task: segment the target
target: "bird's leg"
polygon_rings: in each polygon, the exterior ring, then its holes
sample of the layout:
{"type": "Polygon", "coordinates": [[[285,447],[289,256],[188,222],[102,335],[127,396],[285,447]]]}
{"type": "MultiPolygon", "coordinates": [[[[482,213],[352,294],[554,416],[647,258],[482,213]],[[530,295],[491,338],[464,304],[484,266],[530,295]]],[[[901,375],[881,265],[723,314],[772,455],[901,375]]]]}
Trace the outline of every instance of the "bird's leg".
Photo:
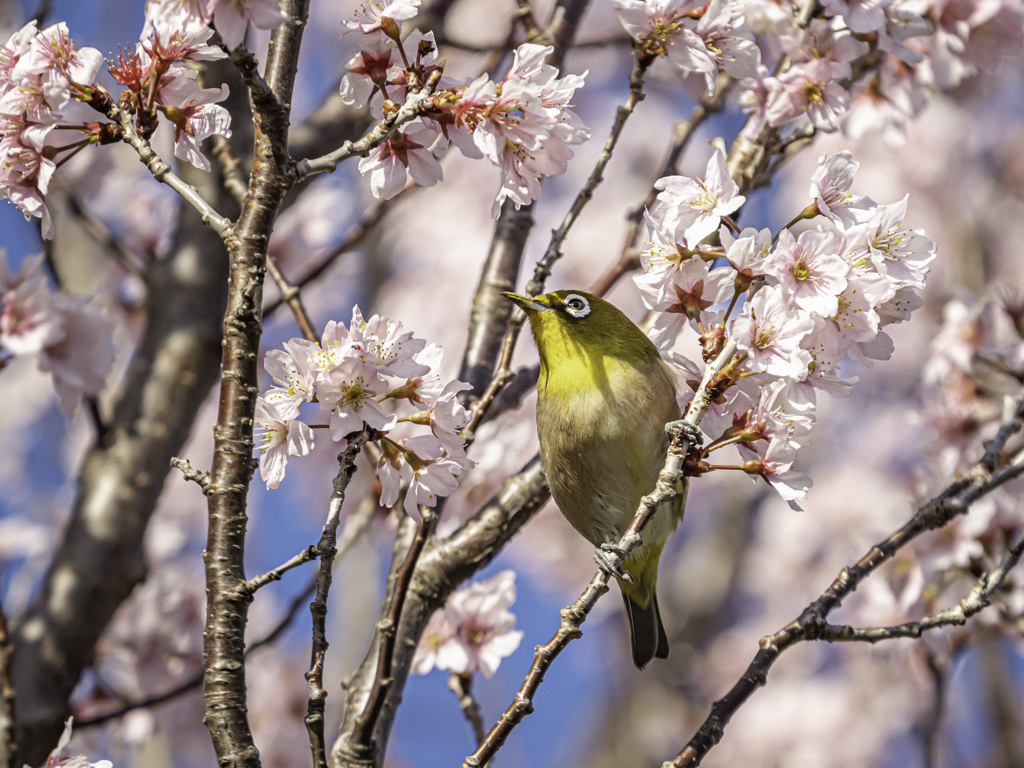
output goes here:
{"type": "Polygon", "coordinates": [[[624,559],[629,555],[624,549],[615,544],[609,543],[605,543],[595,550],[594,558],[599,567],[604,573],[610,577],[615,576],[629,584],[634,584],[635,582],[632,576],[619,565],[615,565],[608,555],[613,554],[624,559]]]}
{"type": "Polygon", "coordinates": [[[665,431],[670,438],[674,438],[681,430],[691,447],[701,445],[703,441],[703,435],[699,428],[690,424],[684,420],[678,420],[669,422],[665,425],[665,431]]]}

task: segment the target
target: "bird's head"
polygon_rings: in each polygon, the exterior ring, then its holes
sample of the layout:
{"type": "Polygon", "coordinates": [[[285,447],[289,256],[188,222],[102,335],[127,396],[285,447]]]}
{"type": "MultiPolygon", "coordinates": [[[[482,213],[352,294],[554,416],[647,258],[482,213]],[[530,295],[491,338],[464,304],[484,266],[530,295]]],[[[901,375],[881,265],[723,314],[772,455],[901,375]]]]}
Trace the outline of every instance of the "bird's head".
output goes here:
{"type": "Polygon", "coordinates": [[[592,294],[576,290],[561,290],[532,297],[506,292],[502,294],[523,309],[528,316],[543,366],[550,370],[568,364],[586,361],[594,362],[603,358],[617,358],[623,362],[636,364],[659,356],[657,350],[643,332],[615,306],[592,294]]]}

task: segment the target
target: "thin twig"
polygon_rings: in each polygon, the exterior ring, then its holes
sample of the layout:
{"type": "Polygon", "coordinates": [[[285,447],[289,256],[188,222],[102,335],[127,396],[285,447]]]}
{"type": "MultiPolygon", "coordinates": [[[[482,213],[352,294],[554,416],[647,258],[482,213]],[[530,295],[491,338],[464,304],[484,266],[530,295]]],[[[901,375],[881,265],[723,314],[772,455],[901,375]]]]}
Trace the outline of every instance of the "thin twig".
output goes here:
{"type": "Polygon", "coordinates": [[[244,201],[248,190],[248,182],[242,169],[241,163],[232,151],[230,143],[223,135],[216,134],[210,138],[212,146],[212,152],[220,167],[223,178],[223,183],[225,188],[238,204],[240,208],[244,205],[244,201]]]}
{"type": "Polygon", "coordinates": [[[315,545],[310,545],[281,565],[271,570],[250,579],[242,586],[243,590],[251,594],[265,586],[281,579],[285,573],[317,558],[319,551],[315,545]]]}
{"type": "MultiPolygon", "coordinates": [[[[138,709],[149,708],[172,700],[202,685],[204,675],[200,672],[173,689],[146,699],[126,705],[114,711],[74,722],[76,731],[110,722],[138,709]]],[[[359,509],[347,518],[342,533],[338,539],[335,563],[350,550],[355,543],[362,537],[379,508],[375,496],[371,493],[365,497],[359,509]]],[[[287,610],[267,634],[247,646],[246,658],[255,651],[276,642],[283,634],[316,591],[319,574],[314,574],[299,594],[292,599],[287,610]]]]}
{"type": "Polygon", "coordinates": [[[309,699],[305,722],[310,739],[314,768],[326,768],[328,760],[324,734],[324,715],[327,693],[323,686],[323,674],[324,658],[329,644],[326,637],[327,602],[332,579],[332,570],[337,548],[336,534],[341,518],[341,511],[348,486],[356,470],[355,460],[369,436],[369,428],[364,426],[363,430],[350,438],[347,447],[338,456],[339,470],[333,482],[333,488],[327,517],[320,541],[314,549],[320,555],[320,564],[316,578],[316,596],[310,607],[312,618],[312,643],[310,669],[305,675],[309,689],[309,699]]]}
{"type": "Polygon", "coordinates": [[[148,141],[139,134],[132,121],[132,114],[112,102],[106,107],[105,114],[121,126],[123,141],[133,148],[138,154],[142,163],[147,167],[156,180],[167,185],[176,192],[199,213],[204,224],[223,236],[232,223],[220,214],[200,195],[196,189],[186,183],[172,171],[171,167],[160,159],[148,141]]]}
{"type": "MultiPolygon", "coordinates": [[[[373,228],[398,200],[413,190],[418,189],[418,185],[411,185],[406,187],[397,195],[389,200],[380,200],[355,224],[351,227],[345,238],[293,284],[295,288],[300,290],[321,276],[338,258],[359,246],[371,232],[373,228]]],[[[267,304],[264,310],[264,320],[286,303],[283,296],[267,304]]]]}
{"type": "Polygon", "coordinates": [[[12,659],[14,650],[2,605],[0,605],[0,753],[4,758],[4,762],[0,764],[0,768],[14,768],[18,767],[15,710],[15,691],[12,683],[11,670],[12,659]]]}
{"type": "Polygon", "coordinates": [[[392,668],[397,632],[410,583],[419,557],[437,522],[437,513],[432,509],[421,506],[422,520],[417,526],[414,539],[396,576],[392,598],[385,618],[378,623],[377,629],[381,637],[381,647],[374,681],[364,708],[356,719],[350,746],[353,754],[367,759],[373,753],[373,732],[386,700],[388,691],[393,684],[392,668]]]}
{"type": "Polygon", "coordinates": [[[69,210],[79,221],[87,233],[113,257],[122,268],[133,274],[144,276],[147,270],[148,265],[111,233],[104,223],[94,216],[83,203],[76,191],[69,186],[58,176],[51,179],[51,188],[56,187],[64,195],[69,210]]]}
{"type": "Polygon", "coordinates": [[[267,82],[259,72],[259,64],[254,54],[247,49],[243,44],[229,52],[221,42],[221,47],[229,54],[229,58],[236,66],[252,97],[255,106],[262,110],[275,110],[280,107],[277,98],[267,82]]]}
{"type": "MultiPolygon", "coordinates": [[[[533,710],[533,698],[551,664],[571,641],[582,636],[580,627],[603,594],[608,591],[609,573],[602,569],[597,572],[575,603],[561,610],[561,624],[549,643],[535,649],[534,661],[512,703],[490,730],[475,752],[464,760],[463,768],[480,768],[493,758],[518,723],[533,710]]],[[[690,438],[685,429],[680,429],[670,442],[665,463],[653,492],[643,498],[629,526],[620,539],[617,548],[608,553],[612,568],[618,568],[635,548],[640,547],[642,531],[661,506],[675,499],[677,484],[682,476],[684,460],[690,447],[690,438]]],[[[715,360],[707,366],[701,383],[683,420],[690,428],[695,430],[725,386],[721,372],[733,362],[737,347],[736,340],[729,339],[715,360]]]]}
{"type": "Polygon", "coordinates": [[[356,141],[346,141],[336,150],[318,158],[300,160],[294,167],[290,180],[293,185],[314,174],[333,172],[341,162],[355,156],[365,157],[374,149],[387,140],[391,133],[405,123],[415,118],[432,95],[443,73],[443,67],[438,64],[438,68],[432,71],[425,85],[418,92],[409,94],[405,103],[376,126],[362,138],[356,141]]]}
{"type": "MultiPolygon", "coordinates": [[[[768,672],[782,653],[791,647],[805,640],[826,639],[829,626],[827,618],[871,573],[894,556],[900,549],[922,534],[942,527],[955,517],[967,512],[972,503],[992,490],[1024,473],[1024,450],[1018,451],[1010,461],[998,469],[992,466],[992,456],[998,456],[1014,429],[1000,429],[1001,446],[993,441],[982,460],[965,476],[958,479],[941,494],[920,508],[904,526],[874,547],[855,564],[844,568],[825,592],[802,612],[799,617],[774,634],[762,638],[759,651],[741,678],[723,698],[715,702],[709,715],[697,732],[674,760],[665,764],[665,768],[688,768],[698,765],[710,750],[721,740],[724,729],[736,712],[756,690],[766,684],[768,672]]],[[[998,579],[1002,564],[992,577],[998,579]]],[[[1011,420],[1017,420],[1015,407],[1011,420]]]]}
{"type": "Polygon", "coordinates": [[[555,262],[562,257],[561,248],[571,229],[603,179],[603,174],[627,121],[637,106],[645,97],[643,90],[645,73],[649,64],[637,51],[634,55],[633,70],[629,78],[630,87],[627,102],[618,108],[615,121],[605,145],[591,174],[583,188],[578,194],[560,225],[552,234],[551,240],[543,256],[536,265],[533,277],[526,287],[526,294],[531,297],[541,292],[555,262]]]}
{"type": "Polygon", "coordinates": [[[273,255],[268,252],[266,261],[267,271],[271,274],[281,293],[281,300],[288,305],[304,337],[310,341],[319,341],[319,336],[314,327],[302,300],[300,287],[290,283],[281,271],[273,255]]]}
{"type": "Polygon", "coordinates": [[[181,471],[186,480],[197,483],[202,489],[204,494],[208,494],[210,489],[210,478],[208,473],[202,472],[193,468],[188,460],[177,457],[172,457],[170,464],[181,471]]]}
{"type": "Polygon", "coordinates": [[[472,675],[451,673],[448,682],[449,689],[453,691],[458,699],[461,710],[473,730],[476,745],[482,742],[485,736],[484,724],[479,704],[472,694],[472,675]]]}

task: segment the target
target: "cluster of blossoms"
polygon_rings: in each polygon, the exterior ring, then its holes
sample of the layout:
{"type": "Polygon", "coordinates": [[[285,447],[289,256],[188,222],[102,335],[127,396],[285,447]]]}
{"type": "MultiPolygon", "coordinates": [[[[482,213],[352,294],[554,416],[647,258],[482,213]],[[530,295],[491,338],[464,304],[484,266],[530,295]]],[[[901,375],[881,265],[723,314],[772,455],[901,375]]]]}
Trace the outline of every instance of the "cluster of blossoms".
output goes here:
{"type": "MultiPolygon", "coordinates": [[[[16,277],[9,270],[6,252],[0,249],[0,348],[11,355],[38,355],[38,365],[42,371],[51,373],[62,409],[71,417],[83,394],[95,394],[101,390],[114,361],[113,323],[85,298],[51,291],[48,280],[43,270],[43,255],[25,258],[16,277]]],[[[0,368],[6,363],[6,359],[0,358],[0,368]]]]}
{"type": "Polygon", "coordinates": [[[766,0],[613,0],[621,22],[648,57],[663,57],[685,75],[702,76],[712,93],[719,70],[742,80],[741,104],[755,116],[748,126],[748,138],[754,138],[766,124],[777,128],[805,115],[819,131],[835,131],[841,127],[852,137],[880,131],[891,144],[905,140],[905,124],[925,106],[927,87],[952,88],[980,71],[993,71],[1003,56],[1020,52],[1024,38],[1024,5],[1018,0],[985,3],[969,0],[825,0],[822,14],[801,27],[794,24],[803,4],[766,0]],[[762,52],[784,52],[774,75],[761,62],[762,52]]]}
{"type": "MultiPolygon", "coordinates": [[[[13,35],[0,49],[0,191],[28,217],[40,217],[43,237],[53,238],[54,230],[44,199],[56,168],[89,145],[117,143],[122,137],[121,127],[115,123],[73,122],[68,118],[76,100],[105,113],[113,100],[95,80],[105,58],[94,48],[75,48],[63,21],[39,33],[34,20],[13,35]],[[71,139],[74,129],[85,135],[77,141],[71,139]]],[[[219,103],[228,97],[228,87],[201,89],[196,82],[198,72],[179,62],[225,59],[227,52],[210,41],[216,30],[225,49],[233,49],[242,43],[248,22],[262,29],[273,29],[287,18],[275,0],[149,0],[141,42],[109,63],[110,76],[124,88],[117,103],[135,113],[136,129],[147,140],[156,129],[160,113],[174,126],[175,156],[207,171],[211,166],[199,149],[203,140],[215,134],[230,136],[230,115],[219,103]]]]}
{"type": "Polygon", "coordinates": [[[509,609],[516,599],[515,572],[507,569],[486,580],[472,583],[452,594],[443,607],[434,613],[422,635],[411,666],[412,674],[426,674],[435,667],[459,675],[469,675],[480,671],[488,679],[494,675],[502,659],[510,655],[519,647],[524,632],[514,629],[516,618],[509,609]]]}
{"type": "Polygon", "coordinates": [[[38,33],[34,20],[12,36],[0,49],[0,192],[17,206],[26,216],[40,218],[43,237],[52,238],[55,231],[43,199],[57,166],[54,160],[64,151],[76,152],[86,143],[57,145],[52,132],[63,119],[58,110],[64,109],[73,98],[79,98],[87,85],[93,81],[104,58],[93,48],[75,49],[70,38],[67,25],[62,22],[38,33]]]}
{"type": "MultiPolygon", "coordinates": [[[[568,145],[580,144],[591,136],[589,130],[569,107],[575,90],[583,85],[585,74],[560,77],[557,68],[543,63],[554,48],[525,43],[516,50],[513,65],[500,83],[491,81],[487,74],[460,82],[442,75],[431,98],[420,111],[420,117],[404,125],[359,164],[360,172],[370,176],[373,195],[389,200],[403,189],[409,175],[420,186],[432,186],[444,177],[439,162],[453,142],[467,158],[486,158],[501,170],[501,187],[492,211],[495,217],[505,199],[510,199],[519,207],[539,198],[542,178],[563,174],[573,154],[568,145]]],[[[419,88],[436,69],[437,51],[433,35],[415,30],[402,40],[399,22],[415,15],[418,0],[386,1],[367,5],[347,25],[351,31],[360,31],[359,51],[349,62],[340,87],[345,103],[361,106],[379,89],[374,106],[388,115],[401,108],[409,88],[419,88]]]]}
{"type": "Polygon", "coordinates": [[[402,331],[402,326],[376,314],[366,321],[356,306],[350,326],[332,321],[326,325],[320,344],[296,337],[283,345],[285,349],[268,351],[264,365],[276,384],[256,401],[256,422],[260,429],[261,476],[269,488],[277,488],[284,476],[288,456],[304,456],[314,448],[314,428],[329,428],[332,438],[344,446],[346,436],[368,426],[382,449],[377,472],[382,485],[381,505],[391,508],[399,498],[402,482],[406,482],[405,509],[415,515],[419,505],[434,506],[438,496],[449,496],[458,486],[457,475],[475,464],[465,456],[465,442],[459,431],[469,423],[470,414],[457,400],[457,395],[471,386],[455,379],[442,386],[439,372],[444,350],[402,331]],[[330,412],[329,424],[311,426],[299,420],[302,403],[319,402],[320,410],[330,412]],[[399,438],[391,433],[401,422],[429,427],[431,433],[399,438]],[[424,407],[401,417],[395,410],[403,400],[411,407],[424,407]],[[396,407],[388,411],[384,405],[389,402],[396,407]]]}
{"type": "Polygon", "coordinates": [[[920,230],[910,230],[903,224],[908,199],[884,206],[849,192],[858,165],[847,152],[821,158],[810,187],[811,204],[774,237],[769,229],[739,231],[730,216],[745,201],[729,174],[720,149],[711,157],[704,180],[675,176],[659,180],[657,202],[646,214],[653,241],[641,258],[646,271],[635,278],[648,308],[662,313],[651,332],[652,340],[680,367],[689,386],[683,390],[687,402],[703,376],[698,366],[670,349],[687,321],[699,331],[705,362],[716,358],[728,338],[737,342],[738,355],[726,369],[729,385],[702,425],[714,439],[704,453],[735,443],[746,462],[736,468],[702,463],[697,471],[729,467],[764,477],[790,503],[804,499],[811,480],[792,468],[797,450],[808,443],[819,389],[840,397],[848,395],[855,380],[842,379],[837,368],[845,356],[864,362],[889,359],[894,347],[883,327],[906,320],[923,302],[915,291],[922,288],[936,247],[920,230]],[[821,218],[826,223],[794,235],[788,228],[800,221],[821,218]],[[737,317],[730,317],[742,294],[749,296],[737,317]],[[718,246],[708,243],[718,231],[718,246]],[[725,312],[713,308],[729,302],[725,312]]]}

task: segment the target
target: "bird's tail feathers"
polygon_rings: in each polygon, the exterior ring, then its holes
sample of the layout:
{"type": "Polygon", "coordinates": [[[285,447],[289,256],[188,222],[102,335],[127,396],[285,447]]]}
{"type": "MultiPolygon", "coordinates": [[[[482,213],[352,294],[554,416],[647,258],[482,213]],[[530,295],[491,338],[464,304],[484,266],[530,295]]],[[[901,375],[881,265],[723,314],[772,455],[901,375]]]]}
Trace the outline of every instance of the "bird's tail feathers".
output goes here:
{"type": "Polygon", "coordinates": [[[667,658],[669,651],[668,641],[661,617],[656,595],[651,596],[646,608],[642,607],[623,591],[630,632],[633,662],[638,669],[642,669],[654,658],[667,658]]]}

